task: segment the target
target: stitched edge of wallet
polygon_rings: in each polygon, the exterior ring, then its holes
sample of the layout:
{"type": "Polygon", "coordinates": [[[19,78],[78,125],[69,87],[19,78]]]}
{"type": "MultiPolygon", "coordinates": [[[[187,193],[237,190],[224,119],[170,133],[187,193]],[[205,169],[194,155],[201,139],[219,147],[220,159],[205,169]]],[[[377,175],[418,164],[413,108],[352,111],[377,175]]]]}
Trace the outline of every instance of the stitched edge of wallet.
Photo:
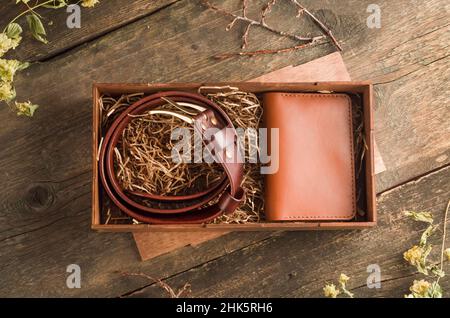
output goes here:
{"type": "Polygon", "coordinates": [[[297,220],[306,219],[341,219],[349,220],[355,217],[356,213],[355,188],[355,182],[354,159],[353,138],[352,131],[353,133],[352,120],[352,106],[350,97],[346,94],[324,94],[316,93],[318,94],[310,93],[282,93],[281,96],[292,97],[329,97],[334,97],[345,98],[347,101],[348,110],[349,114],[348,120],[350,131],[350,140],[351,166],[352,184],[351,188],[352,196],[352,202],[353,210],[351,215],[345,216],[329,216],[331,215],[323,216],[289,216],[283,217],[289,219],[299,219],[297,220]]]}

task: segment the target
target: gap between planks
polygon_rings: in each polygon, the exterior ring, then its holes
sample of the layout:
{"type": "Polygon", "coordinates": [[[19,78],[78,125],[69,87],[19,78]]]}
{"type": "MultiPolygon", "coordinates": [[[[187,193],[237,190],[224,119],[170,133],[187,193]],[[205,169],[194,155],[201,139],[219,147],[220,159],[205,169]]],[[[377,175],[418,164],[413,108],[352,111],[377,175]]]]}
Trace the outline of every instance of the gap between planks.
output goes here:
{"type": "Polygon", "coordinates": [[[450,163],[441,166],[434,169],[430,170],[425,173],[415,176],[405,181],[377,193],[376,195],[377,199],[397,189],[407,185],[411,183],[416,183],[427,177],[431,176],[431,175],[439,173],[440,171],[450,167],[450,163]]]}
{"type": "MultiPolygon", "coordinates": [[[[222,258],[247,249],[271,239],[276,236],[281,234],[282,232],[276,231],[278,232],[268,232],[268,236],[259,240],[253,242],[249,244],[234,250],[230,252],[226,251],[221,255],[203,262],[196,265],[192,267],[172,274],[163,278],[158,279],[163,282],[171,279],[177,277],[177,276],[191,271],[201,267],[215,261],[222,259],[222,258]]],[[[124,298],[122,297],[128,297],[133,295],[138,294],[147,288],[151,287],[159,283],[158,281],[154,281],[150,283],[138,288],[128,292],[122,294],[118,297],[124,298]]]]}
{"type": "Polygon", "coordinates": [[[52,61],[52,60],[71,52],[71,51],[76,50],[80,47],[98,40],[124,27],[126,27],[139,21],[147,18],[173,5],[178,3],[183,0],[174,0],[174,2],[169,3],[155,10],[143,15],[130,20],[122,24],[118,24],[110,28],[93,35],[87,38],[83,41],[75,44],[71,46],[64,47],[52,53],[50,53],[42,58],[35,61],[35,63],[43,63],[52,61]]]}

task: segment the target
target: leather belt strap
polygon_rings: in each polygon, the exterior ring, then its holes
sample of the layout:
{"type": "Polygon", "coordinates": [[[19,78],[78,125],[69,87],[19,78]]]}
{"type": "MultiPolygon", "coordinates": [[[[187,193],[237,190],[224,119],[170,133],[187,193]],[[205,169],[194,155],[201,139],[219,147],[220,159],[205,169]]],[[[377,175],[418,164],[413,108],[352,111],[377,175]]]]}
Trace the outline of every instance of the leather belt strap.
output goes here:
{"type": "Polygon", "coordinates": [[[238,137],[231,121],[225,112],[217,105],[201,95],[187,92],[168,91],[154,94],[144,98],[131,105],[116,118],[106,132],[99,154],[99,174],[104,190],[114,204],[124,212],[138,221],[157,224],[196,223],[201,223],[209,221],[223,214],[232,213],[244,199],[244,192],[241,186],[243,175],[243,161],[238,145],[238,137]],[[118,181],[114,169],[114,150],[125,128],[133,119],[133,115],[144,114],[168,103],[187,103],[200,106],[201,111],[192,118],[194,129],[202,135],[203,143],[215,160],[222,165],[225,174],[221,179],[206,190],[188,195],[165,196],[138,192],[124,191],[118,181]],[[207,132],[211,132],[211,127],[217,132],[208,136],[207,132]],[[136,200],[133,196],[141,198],[145,200],[136,200]],[[152,204],[144,204],[139,201],[145,201],[152,204]]]}

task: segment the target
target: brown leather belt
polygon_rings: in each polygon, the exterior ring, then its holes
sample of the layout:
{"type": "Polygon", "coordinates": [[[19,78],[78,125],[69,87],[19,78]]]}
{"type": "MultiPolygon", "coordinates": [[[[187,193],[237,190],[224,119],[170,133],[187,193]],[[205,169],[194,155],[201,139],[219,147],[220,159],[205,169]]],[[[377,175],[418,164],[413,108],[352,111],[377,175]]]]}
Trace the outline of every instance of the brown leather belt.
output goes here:
{"type": "Polygon", "coordinates": [[[196,223],[201,223],[209,221],[221,215],[233,212],[243,200],[244,192],[241,186],[243,174],[243,162],[238,145],[238,137],[231,121],[225,112],[217,105],[201,95],[187,92],[168,91],[151,95],[140,100],[130,106],[115,119],[105,134],[99,154],[99,174],[105,191],[114,204],[124,212],[138,221],[157,224],[196,223]],[[155,194],[132,192],[123,190],[118,181],[114,169],[114,150],[123,132],[134,116],[152,111],[157,112],[157,108],[169,102],[177,104],[189,104],[199,106],[200,112],[191,119],[195,130],[201,134],[205,147],[209,150],[215,161],[221,164],[225,172],[223,178],[204,191],[187,195],[164,196],[155,194]],[[211,128],[215,128],[218,132],[208,137],[205,132],[211,128]],[[140,197],[144,200],[136,200],[140,197]]]}

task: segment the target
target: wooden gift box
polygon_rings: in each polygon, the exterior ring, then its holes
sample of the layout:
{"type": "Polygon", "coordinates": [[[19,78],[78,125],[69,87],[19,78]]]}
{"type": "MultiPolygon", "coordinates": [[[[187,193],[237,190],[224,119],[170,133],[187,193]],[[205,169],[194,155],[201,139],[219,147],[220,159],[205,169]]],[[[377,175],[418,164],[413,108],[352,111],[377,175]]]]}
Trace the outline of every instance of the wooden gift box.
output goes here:
{"type": "Polygon", "coordinates": [[[305,83],[265,83],[239,82],[237,83],[183,83],[151,84],[126,84],[94,83],[93,88],[93,142],[92,147],[93,151],[92,198],[92,229],[103,231],[125,232],[146,231],[248,231],[271,230],[308,230],[331,229],[359,229],[371,227],[376,225],[376,209],[374,171],[373,109],[372,85],[367,82],[327,82],[305,83]],[[171,90],[197,92],[200,86],[230,86],[237,87],[241,90],[258,94],[273,91],[296,92],[306,92],[331,91],[339,93],[356,93],[362,96],[364,122],[364,136],[367,147],[364,159],[364,169],[366,208],[364,220],[348,221],[268,222],[264,221],[256,223],[238,224],[180,224],[174,225],[138,224],[102,224],[100,190],[102,186],[99,180],[97,154],[101,138],[100,107],[99,99],[102,94],[117,95],[137,93],[151,94],[161,91],[171,90]]]}

